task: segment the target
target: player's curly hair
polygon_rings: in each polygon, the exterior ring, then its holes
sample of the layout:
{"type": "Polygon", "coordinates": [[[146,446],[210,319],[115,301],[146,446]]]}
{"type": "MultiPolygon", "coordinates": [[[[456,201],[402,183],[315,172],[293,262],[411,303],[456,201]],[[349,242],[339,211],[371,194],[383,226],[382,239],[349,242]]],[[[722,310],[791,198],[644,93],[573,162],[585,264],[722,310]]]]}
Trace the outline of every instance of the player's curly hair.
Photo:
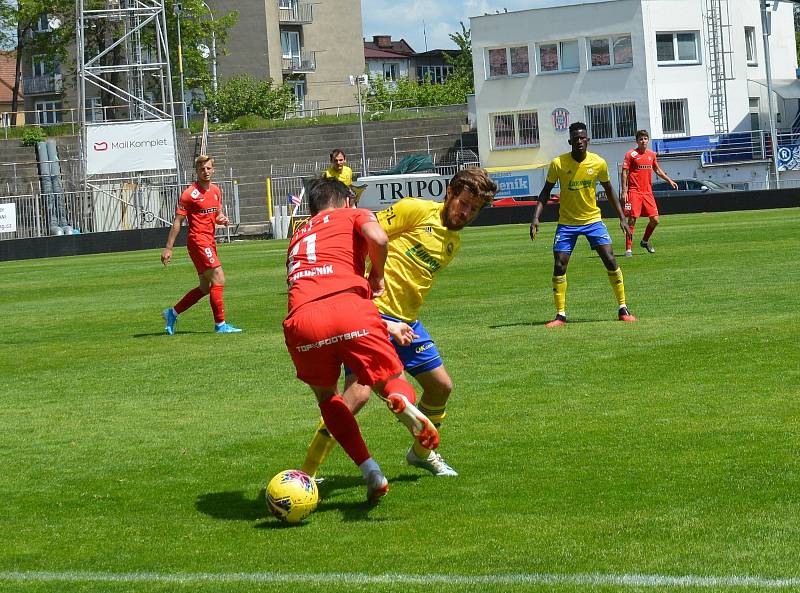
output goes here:
{"type": "Polygon", "coordinates": [[[458,195],[465,189],[469,191],[484,202],[484,206],[490,204],[498,190],[496,183],[491,179],[486,171],[479,167],[468,167],[457,172],[452,178],[449,183],[449,187],[452,188],[453,195],[458,195]]]}
{"type": "Polygon", "coordinates": [[[331,178],[318,178],[308,181],[306,187],[310,214],[313,216],[321,211],[331,207],[335,208],[344,206],[345,202],[350,195],[350,190],[345,184],[338,180],[331,178]]]}

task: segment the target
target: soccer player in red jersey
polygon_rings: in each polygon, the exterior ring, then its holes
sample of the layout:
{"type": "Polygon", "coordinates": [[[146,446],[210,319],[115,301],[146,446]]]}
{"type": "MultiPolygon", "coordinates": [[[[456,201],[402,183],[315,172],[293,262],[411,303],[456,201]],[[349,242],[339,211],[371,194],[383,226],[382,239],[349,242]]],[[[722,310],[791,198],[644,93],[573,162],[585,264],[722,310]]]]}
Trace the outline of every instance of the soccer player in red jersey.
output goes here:
{"type": "Polygon", "coordinates": [[[630,231],[626,236],[626,247],[625,256],[632,256],[632,240],[636,219],[642,215],[649,216],[649,222],[639,245],[649,253],[654,253],[655,249],[650,245],[649,240],[659,222],[657,206],[652,189],[652,176],[653,172],[677,190],[677,185],[658,165],[656,152],[648,150],[649,134],[646,129],[636,131],[636,139],[637,147],[626,154],[623,165],[621,196],[630,231]]]}
{"type": "Polygon", "coordinates": [[[330,432],[360,469],[367,486],[367,499],[373,503],[388,492],[388,483],[379,466],[370,455],[356,420],[338,390],[337,384],[343,363],[354,372],[360,383],[371,386],[397,417],[426,448],[437,448],[439,439],[437,428],[414,405],[416,394],[412,386],[402,376],[403,366],[392,344],[385,324],[371,298],[384,293],[384,268],[388,252],[388,236],[370,210],[350,208],[350,192],[342,182],[332,179],[316,179],[309,183],[307,192],[311,218],[295,232],[290,242],[287,261],[288,315],[283,324],[286,344],[300,379],[310,386],[315,395],[325,424],[330,432]],[[365,277],[365,260],[368,255],[370,262],[370,273],[365,277]]]}
{"type": "Polygon", "coordinates": [[[174,335],[178,315],[209,294],[212,311],[215,323],[215,333],[238,333],[243,330],[226,323],[223,295],[225,279],[221,263],[217,255],[215,236],[215,225],[225,225],[229,222],[222,209],[222,196],[219,187],[210,182],[214,172],[214,159],[206,155],[199,155],[195,161],[196,180],[183,192],[177,204],[175,218],[169,232],[166,246],[161,255],[161,260],[164,266],[171,262],[173,246],[184,220],[188,220],[188,230],[187,249],[199,276],[199,285],[188,292],[172,307],[163,311],[162,315],[166,322],[165,332],[169,335],[174,335]]]}

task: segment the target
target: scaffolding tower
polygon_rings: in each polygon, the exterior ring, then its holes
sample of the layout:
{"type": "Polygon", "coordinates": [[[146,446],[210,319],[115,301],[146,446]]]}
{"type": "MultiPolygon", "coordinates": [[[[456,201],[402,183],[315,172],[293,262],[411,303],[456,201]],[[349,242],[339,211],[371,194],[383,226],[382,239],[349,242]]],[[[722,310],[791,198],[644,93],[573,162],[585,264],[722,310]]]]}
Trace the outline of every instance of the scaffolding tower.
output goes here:
{"type": "Polygon", "coordinates": [[[172,91],[164,0],[76,0],[77,35],[76,40],[81,157],[80,162],[80,176],[82,185],[95,204],[111,201],[124,209],[133,208],[141,220],[170,222],[168,203],[177,199],[176,193],[181,181],[178,144],[175,128],[175,115],[172,91]],[[87,169],[87,136],[92,127],[141,122],[170,122],[176,162],[160,169],[123,171],[114,173],[92,174],[87,169]],[[155,195],[166,207],[141,207],[145,197],[155,195]],[[99,97],[103,107],[98,108],[95,103],[99,97]]]}
{"type": "Polygon", "coordinates": [[[731,28],[728,0],[706,0],[704,8],[708,47],[708,79],[709,101],[709,116],[717,134],[729,133],[727,93],[727,80],[733,80],[731,28]]]}

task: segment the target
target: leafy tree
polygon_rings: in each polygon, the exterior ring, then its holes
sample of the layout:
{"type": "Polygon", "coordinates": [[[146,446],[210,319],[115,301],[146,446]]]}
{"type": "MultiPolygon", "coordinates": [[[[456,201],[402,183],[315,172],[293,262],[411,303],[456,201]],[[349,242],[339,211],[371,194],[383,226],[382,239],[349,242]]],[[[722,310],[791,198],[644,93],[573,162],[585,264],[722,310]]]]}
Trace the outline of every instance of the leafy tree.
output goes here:
{"type": "Polygon", "coordinates": [[[454,58],[447,54],[443,54],[445,61],[454,66],[454,70],[450,77],[454,76],[460,78],[464,79],[472,90],[467,92],[474,92],[474,78],[470,30],[460,21],[461,32],[449,34],[449,38],[456,44],[461,51],[454,58]]]}
{"type": "Polygon", "coordinates": [[[272,80],[259,81],[247,74],[231,78],[220,83],[217,92],[208,91],[204,100],[198,101],[198,107],[207,109],[211,118],[223,122],[229,122],[239,117],[249,115],[257,115],[266,119],[281,117],[296,101],[291,87],[287,84],[276,86],[272,80]]]}
{"type": "MultiPolygon", "coordinates": [[[[66,58],[68,45],[74,38],[74,1],[68,0],[0,0],[0,47],[7,50],[16,50],[15,74],[11,110],[14,115],[19,110],[18,100],[20,92],[22,57],[32,55],[42,55],[47,63],[52,66],[66,58]],[[43,15],[49,17],[49,23],[56,26],[46,33],[36,33],[37,25],[43,15]]],[[[12,116],[12,126],[17,119],[12,116]]]]}

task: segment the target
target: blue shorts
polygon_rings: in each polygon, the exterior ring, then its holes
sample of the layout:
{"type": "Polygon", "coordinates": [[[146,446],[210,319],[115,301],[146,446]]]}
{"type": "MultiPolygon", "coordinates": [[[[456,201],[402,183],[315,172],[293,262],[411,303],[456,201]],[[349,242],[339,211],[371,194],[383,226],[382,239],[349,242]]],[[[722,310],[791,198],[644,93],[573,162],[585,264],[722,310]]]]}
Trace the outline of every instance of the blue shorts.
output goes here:
{"type": "Polygon", "coordinates": [[[581,235],[586,236],[592,249],[602,245],[609,245],[613,243],[606,225],[601,221],[585,225],[565,225],[559,224],[556,229],[553,246],[553,252],[561,252],[572,253],[578,238],[581,235]]]}
{"type": "MultiPolygon", "coordinates": [[[[417,320],[409,324],[417,336],[409,346],[400,346],[390,337],[392,343],[406,371],[412,376],[416,376],[424,372],[430,371],[443,365],[441,356],[433,340],[420,321],[417,320]]],[[[385,319],[397,322],[402,322],[402,320],[386,315],[380,315],[385,319]]],[[[352,374],[350,368],[345,368],[345,375],[352,374]]]]}

